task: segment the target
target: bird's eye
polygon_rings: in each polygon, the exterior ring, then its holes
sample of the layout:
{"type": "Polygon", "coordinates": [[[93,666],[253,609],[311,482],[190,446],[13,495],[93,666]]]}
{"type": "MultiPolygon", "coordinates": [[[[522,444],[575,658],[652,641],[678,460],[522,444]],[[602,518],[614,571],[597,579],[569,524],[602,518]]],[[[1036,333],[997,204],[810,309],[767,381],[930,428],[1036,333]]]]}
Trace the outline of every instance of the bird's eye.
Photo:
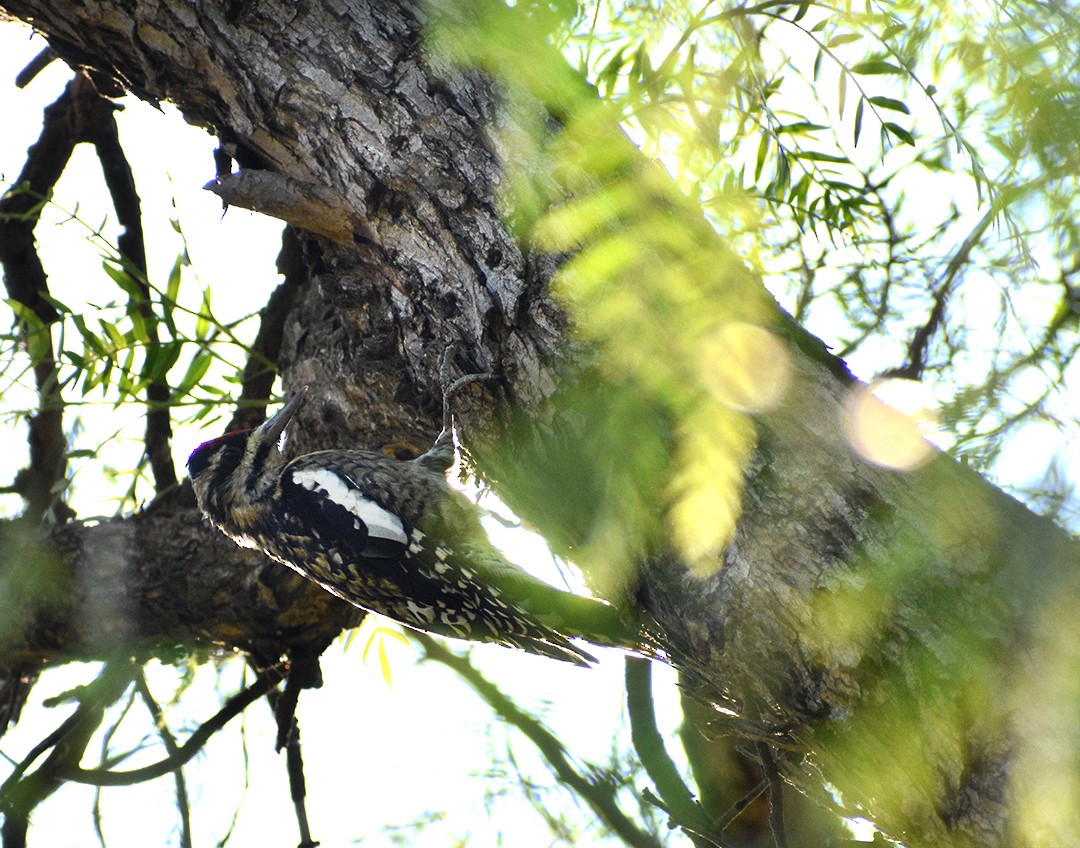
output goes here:
{"type": "Polygon", "coordinates": [[[196,476],[208,467],[214,457],[220,457],[219,465],[232,466],[238,465],[242,461],[247,433],[232,433],[205,443],[197,448],[191,455],[187,463],[190,475],[196,476]]]}

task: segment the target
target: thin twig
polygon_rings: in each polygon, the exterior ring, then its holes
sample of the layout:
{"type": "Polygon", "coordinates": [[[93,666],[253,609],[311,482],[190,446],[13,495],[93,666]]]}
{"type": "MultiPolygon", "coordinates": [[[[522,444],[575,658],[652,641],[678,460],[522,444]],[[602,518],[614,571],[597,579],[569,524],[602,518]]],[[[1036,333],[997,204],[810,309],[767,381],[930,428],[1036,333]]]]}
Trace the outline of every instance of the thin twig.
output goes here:
{"type": "Polygon", "coordinates": [[[770,814],[770,825],[775,843],[778,848],[787,848],[786,827],[783,810],[783,793],[784,785],[775,761],[767,744],[759,741],[756,745],[757,754],[762,766],[765,781],[770,814]]]}
{"type": "Polygon", "coordinates": [[[503,721],[517,729],[533,743],[549,764],[557,778],[590,806],[598,817],[627,844],[636,848],[659,848],[660,844],[649,834],[639,829],[618,807],[615,785],[589,779],[572,767],[564,746],[540,721],[523,711],[475,668],[467,658],[452,652],[435,639],[425,634],[415,632],[414,636],[424,649],[426,657],[446,665],[466,681],[503,721]]]}
{"type": "MultiPolygon", "coordinates": [[[[140,668],[135,678],[136,691],[145,704],[153,719],[157,731],[168,754],[174,757],[179,754],[179,747],[165,720],[163,711],[149,689],[143,670],[140,668]]],[[[181,848],[192,848],[192,841],[189,800],[182,768],[177,768],[174,773],[177,803],[181,819],[181,848]]]]}
{"type": "Polygon", "coordinates": [[[71,765],[63,770],[60,776],[73,782],[99,786],[127,786],[147,781],[163,776],[187,763],[201,750],[209,738],[252,703],[272,689],[282,678],[280,666],[276,666],[265,671],[247,688],[229,698],[217,713],[193,732],[177,750],[176,754],[145,767],[124,771],[116,771],[100,769],[84,769],[76,765],[71,765]]]}
{"type": "Polygon", "coordinates": [[[79,690],[79,703],[74,713],[31,752],[39,755],[51,747],[51,751],[38,769],[30,774],[24,773],[35,759],[26,758],[0,789],[0,805],[5,819],[2,834],[5,848],[25,845],[29,818],[33,810],[63,783],[69,770],[77,768],[90,740],[100,725],[106,708],[122,695],[130,683],[132,675],[129,660],[107,662],[96,680],[79,690]]]}

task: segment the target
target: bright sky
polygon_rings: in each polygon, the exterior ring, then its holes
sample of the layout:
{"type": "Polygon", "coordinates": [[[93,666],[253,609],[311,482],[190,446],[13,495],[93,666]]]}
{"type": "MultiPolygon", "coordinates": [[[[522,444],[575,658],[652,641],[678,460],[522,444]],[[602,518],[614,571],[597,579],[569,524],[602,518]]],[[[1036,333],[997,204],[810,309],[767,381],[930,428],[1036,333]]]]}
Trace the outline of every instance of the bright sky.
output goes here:
{"type": "MultiPolygon", "coordinates": [[[[408,844],[444,846],[463,836],[476,845],[492,845],[504,834],[508,844],[528,848],[550,846],[553,837],[518,791],[516,776],[488,777],[494,761],[506,765],[507,731],[491,724],[489,711],[453,674],[433,664],[416,665],[414,649],[389,640],[394,685],[384,683],[374,649],[362,663],[363,641],[358,638],[346,653],[336,644],[323,656],[325,687],[302,695],[299,706],[313,835],[327,845],[396,845],[391,827],[405,828],[408,844]],[[417,836],[406,828],[426,813],[451,815],[417,836]],[[502,797],[488,796],[509,786],[514,790],[502,797]]],[[[179,217],[196,274],[185,277],[183,293],[197,307],[203,286],[213,286],[215,311],[222,317],[240,316],[262,304],[279,279],[274,266],[281,223],[235,208],[222,215],[220,201],[201,187],[213,177],[212,137],[185,124],[170,106],[162,113],[129,97],[119,123],[143,203],[151,279],[164,280],[182,246],[168,219],[179,217]]],[[[602,764],[610,758],[613,731],[622,725],[622,657],[611,654],[594,670],[583,670],[495,647],[480,646],[473,659],[524,706],[541,713],[576,754],[602,764]]],[[[273,753],[274,729],[269,709],[260,701],[243,716],[250,782],[231,844],[295,844],[295,824],[282,755],[273,753]]],[[[44,45],[20,25],[2,24],[0,34],[0,100],[7,128],[0,138],[0,174],[13,182],[40,130],[41,107],[56,98],[70,74],[58,61],[21,92],[9,83],[44,45]]],[[[237,720],[186,770],[196,845],[213,844],[224,836],[244,788],[242,743],[237,720]]],[[[137,787],[104,791],[101,803],[107,845],[113,847],[179,844],[171,777],[137,787]]],[[[53,295],[68,303],[100,302],[117,297],[103,282],[98,296],[86,292],[101,276],[100,250],[86,238],[86,230],[54,209],[37,229],[53,295]]],[[[107,467],[129,468],[140,451],[143,424],[137,412],[95,402],[79,410],[82,427],[93,433],[121,432],[121,438],[77,477],[75,504],[83,518],[115,507],[103,504],[99,482],[107,467]]],[[[93,678],[96,667],[74,665],[47,674],[35,688],[20,724],[0,741],[0,753],[16,761],[66,717],[67,707],[44,709],[41,701],[93,678]]],[[[83,846],[92,830],[92,789],[68,785],[37,809],[30,845],[83,846]]],[[[95,226],[116,242],[99,168],[90,149],[82,146],[57,189],[55,204],[95,226]]],[[[243,664],[233,660],[218,673],[208,665],[199,670],[181,704],[167,713],[173,731],[181,735],[213,715],[219,698],[237,690],[243,664]]],[[[6,420],[5,450],[0,453],[0,480],[9,480],[25,462],[25,429],[6,420]]],[[[679,720],[672,673],[661,668],[656,681],[662,726],[673,729],[679,720]]],[[[151,667],[150,685],[158,701],[167,703],[185,669],[151,667]]],[[[174,443],[178,470],[193,447],[215,430],[211,422],[205,429],[178,427],[174,443]]],[[[515,739],[512,748],[523,772],[546,782],[530,743],[515,739]]],[[[113,741],[118,750],[150,731],[142,720],[113,741]]],[[[4,407],[34,403],[4,383],[4,407]]],[[[154,762],[164,754],[159,743],[123,767],[154,762]]],[[[0,497],[0,511],[16,512],[18,500],[0,497]]],[[[568,794],[556,789],[551,805],[564,808],[568,794]]]]}

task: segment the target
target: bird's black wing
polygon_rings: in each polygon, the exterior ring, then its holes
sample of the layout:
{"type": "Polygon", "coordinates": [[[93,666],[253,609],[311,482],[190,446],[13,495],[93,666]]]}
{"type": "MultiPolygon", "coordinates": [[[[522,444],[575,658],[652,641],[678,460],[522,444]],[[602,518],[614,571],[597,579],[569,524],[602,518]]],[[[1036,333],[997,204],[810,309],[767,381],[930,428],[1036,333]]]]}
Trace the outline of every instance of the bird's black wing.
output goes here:
{"type": "Polygon", "coordinates": [[[327,468],[298,466],[288,468],[283,475],[282,486],[283,503],[292,516],[315,537],[347,548],[356,555],[368,559],[391,559],[403,556],[407,550],[409,530],[400,518],[366,496],[348,475],[327,468]]]}

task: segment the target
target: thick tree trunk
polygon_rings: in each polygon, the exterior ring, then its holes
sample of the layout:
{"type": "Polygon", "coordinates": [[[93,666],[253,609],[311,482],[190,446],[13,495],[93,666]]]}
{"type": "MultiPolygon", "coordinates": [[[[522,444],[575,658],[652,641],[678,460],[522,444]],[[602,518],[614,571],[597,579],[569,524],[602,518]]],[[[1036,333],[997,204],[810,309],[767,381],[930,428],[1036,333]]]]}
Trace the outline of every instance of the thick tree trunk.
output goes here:
{"type": "MultiPolygon", "coordinates": [[[[1059,621],[1062,598],[1076,602],[1075,545],[1063,533],[944,458],[908,475],[888,473],[859,460],[842,434],[847,383],[793,350],[798,376],[784,406],[757,421],[759,444],[747,477],[742,517],[721,569],[698,577],[669,557],[644,568],[639,596],[665,645],[699,698],[716,706],[717,729],[770,744],[787,779],[820,795],[821,776],[842,793],[845,804],[911,845],[1024,843],[1020,804],[1047,787],[1038,781],[1058,762],[1031,739],[1073,726],[1040,709],[1034,730],[1021,717],[1046,694],[1046,663],[1075,661],[1077,655],[1038,622],[1059,621]]],[[[297,430],[297,449],[343,444],[424,448],[437,429],[441,355],[455,343],[460,371],[494,371],[503,402],[530,407],[549,395],[566,354],[565,317],[546,293],[555,262],[523,253],[500,217],[496,196],[501,164],[487,130],[502,118],[491,85],[452,67],[433,67],[421,47],[422,14],[408,4],[223,3],[1,0],[8,14],[33,22],[66,60],[111,71],[142,98],[175,101],[189,120],[212,129],[244,169],[239,177],[223,177],[216,189],[233,204],[264,209],[304,229],[292,260],[306,272],[287,323],[281,365],[287,386],[311,385],[314,397],[297,430]]],[[[201,636],[270,653],[297,641],[313,645],[345,624],[350,612],[275,566],[264,568],[200,528],[185,495],[128,522],[58,532],[75,585],[114,586],[142,640],[159,643],[201,636]],[[285,594],[267,605],[263,590],[270,584],[285,594]],[[176,539],[176,549],[155,545],[160,538],[176,539]],[[236,573],[251,576],[235,594],[236,573]]],[[[91,654],[124,635],[92,632],[101,592],[71,590],[53,640],[25,635],[0,648],[0,664],[16,668],[50,654],[91,654]]],[[[1052,821],[1050,844],[1058,844],[1076,820],[1073,812],[1052,821]]],[[[479,413],[462,404],[475,426],[479,413]]]]}

